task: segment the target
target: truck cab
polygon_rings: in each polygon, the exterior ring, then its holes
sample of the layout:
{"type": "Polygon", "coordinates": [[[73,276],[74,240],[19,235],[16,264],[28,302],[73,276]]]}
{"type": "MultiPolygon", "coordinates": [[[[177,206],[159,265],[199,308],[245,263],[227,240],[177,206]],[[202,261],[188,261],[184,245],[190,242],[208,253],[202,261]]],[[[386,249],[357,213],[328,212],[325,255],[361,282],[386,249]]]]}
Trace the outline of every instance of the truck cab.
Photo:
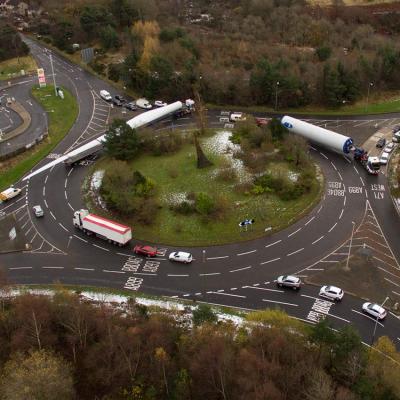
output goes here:
{"type": "Polygon", "coordinates": [[[377,175],[379,173],[381,164],[380,160],[378,157],[374,157],[370,156],[372,157],[368,157],[368,159],[366,167],[368,172],[373,175],[377,175]]]}

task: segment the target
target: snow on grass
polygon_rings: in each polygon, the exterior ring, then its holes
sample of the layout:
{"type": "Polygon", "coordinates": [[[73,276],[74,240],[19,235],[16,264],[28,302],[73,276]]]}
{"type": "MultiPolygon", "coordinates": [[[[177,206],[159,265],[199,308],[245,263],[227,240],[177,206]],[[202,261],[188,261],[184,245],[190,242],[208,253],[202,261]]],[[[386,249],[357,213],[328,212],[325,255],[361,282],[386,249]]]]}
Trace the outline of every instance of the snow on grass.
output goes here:
{"type": "Polygon", "coordinates": [[[172,205],[178,205],[185,201],[188,201],[186,192],[176,192],[172,193],[168,193],[163,199],[165,201],[169,204],[172,205]]]}
{"type": "Polygon", "coordinates": [[[105,210],[107,210],[106,205],[106,204],[102,198],[99,193],[100,187],[101,189],[102,182],[105,172],[105,170],[96,170],[92,175],[90,181],[90,189],[89,193],[93,199],[94,202],[100,207],[105,210]]]}

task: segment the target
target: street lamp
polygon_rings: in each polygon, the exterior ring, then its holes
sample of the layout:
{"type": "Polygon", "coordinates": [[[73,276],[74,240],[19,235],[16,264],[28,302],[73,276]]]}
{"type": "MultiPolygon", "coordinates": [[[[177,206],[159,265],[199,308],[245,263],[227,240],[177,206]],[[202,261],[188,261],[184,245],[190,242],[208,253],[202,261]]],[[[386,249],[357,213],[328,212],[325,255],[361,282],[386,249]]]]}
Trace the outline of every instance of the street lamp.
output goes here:
{"type": "Polygon", "coordinates": [[[348,254],[346,265],[346,266],[345,270],[348,271],[349,269],[348,264],[349,266],[349,261],[351,250],[353,237],[354,231],[355,223],[356,222],[352,221],[352,231],[350,240],[350,244],[348,254]]]}
{"type": "Polygon", "coordinates": [[[277,80],[276,85],[275,101],[275,111],[277,111],[278,103],[278,88],[280,84],[279,80],[278,82],[277,80]]]}
{"type": "Polygon", "coordinates": [[[367,111],[369,100],[370,88],[374,85],[373,82],[369,82],[368,86],[367,95],[367,99],[365,111],[367,111]]]}
{"type": "MultiPolygon", "coordinates": [[[[377,329],[378,315],[377,316],[375,322],[372,338],[371,345],[373,345],[375,337],[376,329],[377,329]]],[[[382,304],[381,305],[382,308],[383,306],[388,299],[389,301],[389,297],[386,297],[382,304]]]]}

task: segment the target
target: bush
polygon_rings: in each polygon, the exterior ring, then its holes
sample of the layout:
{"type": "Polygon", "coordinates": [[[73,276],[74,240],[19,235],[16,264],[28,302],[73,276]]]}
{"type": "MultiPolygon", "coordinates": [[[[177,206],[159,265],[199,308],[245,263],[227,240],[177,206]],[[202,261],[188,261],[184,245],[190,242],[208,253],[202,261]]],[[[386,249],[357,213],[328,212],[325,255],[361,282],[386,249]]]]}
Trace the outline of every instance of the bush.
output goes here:
{"type": "Polygon", "coordinates": [[[118,82],[120,78],[121,70],[120,65],[116,64],[110,64],[108,67],[108,78],[113,81],[116,82],[118,82]]]}
{"type": "Polygon", "coordinates": [[[200,214],[204,216],[208,216],[212,214],[216,209],[216,207],[214,199],[205,193],[201,192],[197,195],[195,203],[196,211],[200,214]]]}
{"type": "Polygon", "coordinates": [[[99,62],[95,60],[93,60],[88,64],[96,73],[101,75],[105,75],[105,73],[106,65],[99,62]]]}
{"type": "Polygon", "coordinates": [[[330,57],[332,52],[331,48],[326,46],[322,46],[322,47],[317,48],[315,52],[320,62],[321,61],[325,61],[330,57]]]}
{"type": "Polygon", "coordinates": [[[218,320],[217,316],[210,306],[206,304],[200,304],[194,311],[193,309],[192,318],[193,324],[196,326],[202,325],[204,323],[214,323],[218,320]]]}

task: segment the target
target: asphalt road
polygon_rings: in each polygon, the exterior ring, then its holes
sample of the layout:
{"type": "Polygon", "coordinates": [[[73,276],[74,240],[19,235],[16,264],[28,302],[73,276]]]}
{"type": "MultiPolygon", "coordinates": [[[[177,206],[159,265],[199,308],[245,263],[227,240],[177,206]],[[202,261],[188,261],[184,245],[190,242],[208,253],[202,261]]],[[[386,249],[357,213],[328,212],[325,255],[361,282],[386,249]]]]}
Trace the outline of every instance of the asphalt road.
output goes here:
{"type": "MultiPolygon", "coordinates": [[[[400,244],[398,240],[400,222],[394,213],[384,172],[377,177],[368,176],[360,166],[326,150],[310,147],[310,152],[323,171],[326,185],[324,198],[308,215],[283,231],[249,242],[204,248],[185,248],[193,253],[195,260],[190,266],[174,264],[167,260],[168,253],[175,249],[160,245],[161,255],[152,260],[134,256],[131,248],[118,249],[99,239],[86,237],[72,226],[72,212],[84,206],[81,196],[81,187],[87,171],[87,164],[67,169],[61,164],[43,174],[34,177],[25,185],[23,195],[9,203],[0,204],[0,211],[8,214],[14,211],[31,248],[28,252],[0,255],[0,265],[7,270],[10,281],[18,283],[49,283],[57,281],[67,284],[95,285],[129,289],[135,294],[138,290],[154,294],[243,308],[256,309],[268,307],[280,307],[292,316],[314,324],[321,317],[328,317],[337,328],[350,323],[357,327],[366,343],[370,343],[374,321],[360,312],[363,301],[347,294],[339,305],[318,298],[318,288],[307,284],[298,292],[278,289],[273,282],[282,273],[296,273],[305,277],[333,262],[346,259],[354,221],[355,231],[355,246],[360,237],[358,231],[367,218],[386,240],[384,246],[393,252],[393,268],[399,268],[396,259],[400,258],[400,244]],[[45,211],[45,217],[39,220],[32,215],[32,205],[41,204],[45,211]]],[[[47,159],[40,161],[41,165],[71,149],[103,133],[112,115],[122,111],[113,109],[98,97],[99,90],[104,89],[115,95],[115,90],[102,81],[57,55],[53,55],[57,83],[66,87],[78,98],[79,116],[70,133],[47,159]]],[[[334,119],[313,119],[309,122],[350,135],[360,144],[381,126],[400,122],[398,114],[390,116],[334,119]]],[[[383,323],[378,325],[377,335],[386,334],[400,347],[400,320],[391,313],[383,323]]],[[[49,72],[48,51],[37,44],[29,42],[33,54],[43,68],[49,72]]],[[[223,127],[221,110],[211,110],[209,114],[210,125],[223,127]]],[[[174,129],[190,126],[191,120],[181,120],[174,124],[174,129]]],[[[159,128],[171,128],[172,121],[166,120],[159,128]]]]}

